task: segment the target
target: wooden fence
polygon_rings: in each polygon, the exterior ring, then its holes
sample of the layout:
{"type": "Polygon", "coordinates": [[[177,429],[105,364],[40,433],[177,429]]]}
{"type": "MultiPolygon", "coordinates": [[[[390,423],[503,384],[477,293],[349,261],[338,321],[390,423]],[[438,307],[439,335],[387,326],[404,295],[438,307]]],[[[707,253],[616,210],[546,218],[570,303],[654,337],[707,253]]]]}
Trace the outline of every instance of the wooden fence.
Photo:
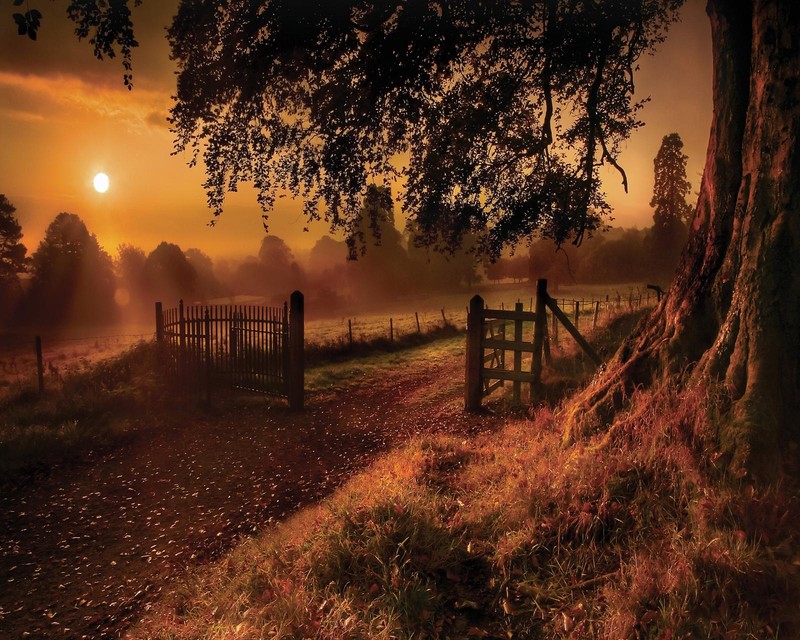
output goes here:
{"type": "Polygon", "coordinates": [[[233,387],[288,398],[291,408],[302,408],[304,391],[304,308],[302,293],[296,291],[291,295],[290,304],[284,303],[283,307],[261,307],[237,305],[185,305],[181,300],[177,308],[163,309],[160,302],[156,302],[156,340],[162,346],[163,364],[183,388],[204,389],[208,401],[215,386],[225,384],[233,387]]]}
{"type": "Polygon", "coordinates": [[[535,310],[524,311],[522,303],[518,302],[513,310],[485,308],[483,297],[477,295],[472,298],[468,309],[465,390],[465,409],[473,411],[480,409],[482,398],[507,381],[512,381],[514,402],[520,402],[522,384],[530,384],[532,397],[540,391],[543,362],[550,364],[550,341],[557,341],[559,326],[563,327],[597,366],[601,364],[600,358],[578,329],[582,318],[596,328],[600,312],[620,311],[624,308],[637,309],[650,302],[651,294],[632,293],[625,299],[618,293],[616,297],[606,296],[606,300],[561,300],[562,305],[571,308],[572,321],[555,299],[548,295],[546,280],[537,280],[535,310]],[[530,354],[530,368],[523,370],[523,354],[530,354]],[[506,368],[506,352],[512,352],[512,368],[506,368]],[[548,329],[547,308],[552,313],[552,328],[548,329]],[[512,327],[512,336],[508,336],[506,327],[512,327]]]}

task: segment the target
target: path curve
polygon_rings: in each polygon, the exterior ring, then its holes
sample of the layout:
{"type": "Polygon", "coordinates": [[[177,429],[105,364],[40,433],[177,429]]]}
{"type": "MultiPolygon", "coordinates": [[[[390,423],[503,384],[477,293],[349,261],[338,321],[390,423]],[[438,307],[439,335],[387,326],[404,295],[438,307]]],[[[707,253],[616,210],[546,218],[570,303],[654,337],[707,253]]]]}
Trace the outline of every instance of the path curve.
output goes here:
{"type": "Polygon", "coordinates": [[[0,499],[0,638],[117,638],[152,600],[186,569],[207,561],[231,547],[239,537],[253,533],[299,507],[320,499],[381,452],[418,434],[447,432],[467,435],[496,428],[499,418],[469,416],[462,411],[463,358],[442,355],[416,358],[413,365],[375,372],[343,392],[322,392],[310,398],[306,412],[296,414],[261,401],[237,404],[236,410],[220,409],[216,415],[194,415],[165,430],[147,430],[129,443],[88,463],[68,467],[27,487],[6,487],[0,499]]]}

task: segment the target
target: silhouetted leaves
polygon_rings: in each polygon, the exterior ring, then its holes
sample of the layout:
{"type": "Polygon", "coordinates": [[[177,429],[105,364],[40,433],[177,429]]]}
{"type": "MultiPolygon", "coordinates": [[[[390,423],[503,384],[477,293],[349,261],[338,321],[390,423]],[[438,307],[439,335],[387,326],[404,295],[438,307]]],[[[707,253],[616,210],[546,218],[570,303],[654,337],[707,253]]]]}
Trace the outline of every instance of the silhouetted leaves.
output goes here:
{"type": "Polygon", "coordinates": [[[633,73],[638,57],[661,41],[681,2],[667,1],[583,3],[450,0],[445,2],[368,0],[357,4],[304,2],[277,0],[267,3],[239,3],[218,12],[215,3],[183,2],[168,34],[179,68],[177,102],[171,113],[179,150],[189,150],[206,161],[208,202],[219,215],[226,196],[240,181],[253,181],[264,212],[273,209],[276,196],[283,189],[303,198],[308,219],[324,218],[334,227],[356,232],[362,201],[373,183],[387,185],[398,173],[406,179],[405,209],[417,221],[419,238],[439,243],[486,230],[480,248],[491,254],[537,232],[561,242],[596,228],[608,206],[598,188],[598,167],[605,162],[615,167],[620,145],[639,124],[633,93],[633,73]],[[398,166],[403,153],[410,160],[398,166]]]}
{"type": "MultiPolygon", "coordinates": [[[[80,39],[88,38],[94,50],[94,55],[99,59],[116,57],[117,53],[121,54],[125,72],[123,76],[124,85],[130,90],[132,86],[132,50],[139,45],[134,36],[129,0],[71,0],[67,8],[67,17],[75,23],[75,34],[80,39]]],[[[32,40],[36,40],[42,17],[41,12],[34,8],[23,13],[14,13],[12,17],[17,26],[19,36],[27,35],[32,40]]],[[[14,6],[21,6],[25,0],[13,0],[14,6]]],[[[133,0],[133,6],[139,6],[142,0],[133,0]]]]}
{"type": "MultiPolygon", "coordinates": [[[[31,40],[36,40],[41,18],[41,14],[38,10],[34,9],[28,11],[24,14],[18,13],[14,13],[12,17],[17,25],[19,35],[28,35],[31,40]]],[[[22,0],[15,0],[15,6],[21,6],[22,0]]]]}

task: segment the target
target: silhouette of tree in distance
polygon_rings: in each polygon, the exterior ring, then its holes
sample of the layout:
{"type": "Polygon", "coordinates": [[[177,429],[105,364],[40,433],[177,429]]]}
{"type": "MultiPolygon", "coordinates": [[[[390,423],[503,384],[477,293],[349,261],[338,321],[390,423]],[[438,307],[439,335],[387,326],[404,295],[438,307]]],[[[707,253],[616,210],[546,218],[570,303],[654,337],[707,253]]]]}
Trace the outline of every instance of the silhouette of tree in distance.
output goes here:
{"type": "Polygon", "coordinates": [[[14,214],[16,209],[4,194],[0,194],[0,288],[4,289],[16,283],[19,274],[26,272],[28,267],[26,258],[27,248],[20,242],[22,235],[22,229],[14,214]]]}
{"type": "Polygon", "coordinates": [[[686,199],[692,188],[686,176],[686,162],[688,158],[683,152],[683,142],[676,132],[664,137],[654,161],[654,188],[650,206],[654,208],[652,231],[648,238],[649,259],[654,277],[663,282],[671,280],[678,257],[687,237],[688,225],[693,209],[686,199]]]}
{"type": "Polygon", "coordinates": [[[29,261],[26,257],[27,249],[20,241],[22,234],[21,226],[14,214],[16,209],[4,194],[0,194],[0,298],[3,302],[0,312],[0,321],[6,322],[15,314],[15,308],[21,298],[21,289],[19,281],[19,275],[27,271],[29,261]]]}
{"type": "Polygon", "coordinates": [[[44,238],[32,256],[32,273],[29,306],[35,320],[43,324],[57,324],[66,322],[101,323],[112,319],[115,313],[114,294],[116,286],[112,259],[100,246],[95,236],[89,232],[85,224],[77,215],[64,212],[57,215],[46,230],[44,238]]]}

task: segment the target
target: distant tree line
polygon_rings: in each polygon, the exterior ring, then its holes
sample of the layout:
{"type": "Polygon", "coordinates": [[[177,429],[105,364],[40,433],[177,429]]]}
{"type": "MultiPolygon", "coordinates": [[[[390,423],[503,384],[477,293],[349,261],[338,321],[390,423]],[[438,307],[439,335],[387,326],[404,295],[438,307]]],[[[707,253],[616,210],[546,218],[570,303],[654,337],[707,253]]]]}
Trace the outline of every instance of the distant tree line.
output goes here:
{"type": "MultiPolygon", "coordinates": [[[[435,251],[414,223],[407,223],[402,233],[396,225],[392,195],[387,187],[370,186],[346,242],[323,236],[301,261],[282,238],[265,235],[256,253],[237,262],[222,259],[216,264],[201,250],[163,241],[149,253],[131,244],[121,244],[112,259],[77,214],[60,212],[48,227],[37,249],[27,258],[27,248],[21,243],[22,231],[11,202],[0,196],[0,323],[18,322],[49,325],[106,323],[121,319],[150,318],[156,299],[173,306],[180,298],[189,303],[201,303],[244,296],[274,304],[283,302],[295,288],[306,292],[309,310],[338,314],[354,304],[360,308],[413,293],[471,289],[485,277],[488,281],[548,279],[554,291],[559,284],[649,282],[667,286],[686,236],[691,208],[686,200],[690,187],[685,175],[686,160],[678,134],[666,135],[654,162],[653,226],[647,229],[612,229],[589,236],[580,247],[568,243],[556,248],[550,239],[535,239],[526,249],[481,265],[474,250],[482,239],[467,232],[457,250],[435,251]]],[[[452,244],[443,238],[442,248],[452,244]]]]}
{"type": "Polygon", "coordinates": [[[676,132],[663,137],[660,148],[654,160],[654,189],[650,205],[653,209],[653,226],[642,230],[614,228],[596,232],[586,238],[580,247],[567,243],[556,248],[550,240],[540,239],[532,242],[527,251],[503,257],[486,268],[488,280],[548,278],[551,289],[559,284],[585,283],[590,284],[610,284],[641,281],[646,281],[666,287],[672,280],[679,256],[688,236],[688,227],[693,208],[687,200],[692,187],[686,177],[687,156],[683,152],[683,142],[676,132]]]}
{"type": "Polygon", "coordinates": [[[406,293],[469,287],[479,280],[479,262],[466,248],[446,256],[415,245],[414,229],[408,226],[403,234],[395,226],[392,198],[387,188],[375,187],[369,191],[362,207],[358,242],[349,244],[324,235],[301,262],[283,239],[273,235],[264,236],[256,253],[239,261],[219,260],[215,265],[212,258],[198,248],[183,249],[175,243],[162,242],[149,253],[132,244],[120,244],[114,258],[104,249],[77,214],[60,212],[48,226],[43,239],[30,257],[21,241],[22,229],[14,214],[16,209],[5,196],[0,197],[0,323],[44,325],[99,324],[122,320],[149,319],[156,299],[173,306],[180,299],[192,304],[257,298],[269,303],[282,303],[295,288],[305,291],[310,308],[336,313],[356,301],[377,303],[406,293]]]}

